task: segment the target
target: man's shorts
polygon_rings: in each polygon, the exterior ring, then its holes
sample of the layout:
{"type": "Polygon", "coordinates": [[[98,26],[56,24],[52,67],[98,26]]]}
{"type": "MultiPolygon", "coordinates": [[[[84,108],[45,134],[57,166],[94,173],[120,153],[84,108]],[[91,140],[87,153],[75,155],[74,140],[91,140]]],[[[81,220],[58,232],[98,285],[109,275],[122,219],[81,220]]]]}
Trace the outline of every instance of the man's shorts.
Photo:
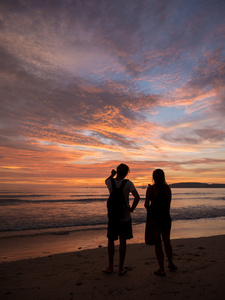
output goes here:
{"type": "Polygon", "coordinates": [[[108,221],[108,228],[107,235],[108,239],[113,240],[118,240],[118,236],[121,238],[119,239],[124,239],[124,240],[133,238],[131,220],[127,221],[108,221]]]}

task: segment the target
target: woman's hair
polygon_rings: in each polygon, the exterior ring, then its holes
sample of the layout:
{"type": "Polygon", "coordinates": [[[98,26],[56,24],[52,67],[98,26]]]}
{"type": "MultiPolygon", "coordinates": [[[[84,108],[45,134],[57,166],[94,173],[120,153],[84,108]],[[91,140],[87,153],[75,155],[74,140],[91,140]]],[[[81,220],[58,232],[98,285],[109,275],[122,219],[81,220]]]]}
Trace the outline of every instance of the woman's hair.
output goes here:
{"type": "Polygon", "coordinates": [[[129,167],[125,164],[120,164],[117,168],[117,174],[120,176],[125,178],[128,173],[129,171],[130,173],[130,171],[129,167]]]}
{"type": "Polygon", "coordinates": [[[165,180],[165,175],[163,170],[161,169],[157,169],[153,171],[153,179],[155,184],[158,185],[162,185],[167,184],[165,180]]]}

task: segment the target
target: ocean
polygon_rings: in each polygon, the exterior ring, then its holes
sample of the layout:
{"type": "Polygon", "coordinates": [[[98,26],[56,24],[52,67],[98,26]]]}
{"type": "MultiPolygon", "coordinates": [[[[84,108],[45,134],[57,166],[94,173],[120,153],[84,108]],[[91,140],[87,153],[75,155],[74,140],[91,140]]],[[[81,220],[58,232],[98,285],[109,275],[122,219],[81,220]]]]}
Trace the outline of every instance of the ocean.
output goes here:
{"type": "MultiPolygon", "coordinates": [[[[4,246],[0,248],[0,261],[13,260],[63,252],[67,252],[82,249],[99,247],[106,245],[107,214],[106,203],[108,196],[108,189],[104,187],[102,188],[78,188],[30,191],[15,191],[1,190],[0,195],[0,243],[4,246]]],[[[210,188],[206,189],[192,188],[173,188],[172,193],[171,216],[173,221],[171,238],[181,238],[205,236],[225,234],[225,188],[210,188]]],[[[132,216],[134,239],[130,242],[143,242],[145,220],[146,218],[146,211],[144,207],[145,189],[137,188],[141,198],[138,206],[132,216]]],[[[132,194],[130,199],[132,202],[132,194]]]]}

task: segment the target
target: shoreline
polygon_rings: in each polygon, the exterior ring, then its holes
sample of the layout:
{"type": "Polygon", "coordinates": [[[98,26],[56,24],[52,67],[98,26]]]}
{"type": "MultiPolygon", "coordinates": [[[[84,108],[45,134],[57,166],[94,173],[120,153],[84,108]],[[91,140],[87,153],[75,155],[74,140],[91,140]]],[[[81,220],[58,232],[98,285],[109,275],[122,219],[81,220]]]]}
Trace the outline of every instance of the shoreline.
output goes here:
{"type": "Polygon", "coordinates": [[[46,257],[42,257],[17,261],[7,262],[0,264],[0,275],[1,279],[0,294],[1,300],[10,300],[14,299],[21,300],[35,299],[37,300],[58,299],[62,300],[89,299],[113,299],[122,300],[128,299],[132,300],[150,298],[154,300],[169,299],[200,299],[209,300],[213,299],[220,300],[224,299],[225,285],[224,271],[225,267],[224,253],[225,243],[225,235],[207,237],[180,239],[171,239],[174,255],[174,262],[178,267],[178,271],[172,272],[166,269],[167,275],[164,279],[153,274],[157,267],[157,264],[154,251],[154,247],[143,244],[129,244],[127,247],[127,254],[125,262],[126,274],[122,276],[118,276],[117,272],[118,266],[118,246],[116,246],[115,259],[115,269],[113,274],[109,275],[105,274],[101,271],[107,264],[107,248],[104,247],[100,248],[75,252],[50,255],[46,257]]]}
{"type": "MultiPolygon", "coordinates": [[[[106,228],[99,228],[96,230],[90,227],[88,230],[68,231],[62,231],[51,233],[46,232],[39,235],[21,235],[9,237],[3,235],[0,239],[1,244],[0,259],[0,264],[3,262],[7,262],[46,256],[63,253],[74,252],[89,249],[94,249],[107,246],[106,228]]],[[[171,239],[172,240],[180,238],[184,239],[191,238],[206,237],[225,234],[225,218],[218,218],[217,220],[213,219],[207,219],[183,221],[174,221],[172,226],[171,239]]],[[[128,244],[144,244],[144,239],[145,223],[133,224],[133,233],[134,239],[128,240],[128,244]]]]}

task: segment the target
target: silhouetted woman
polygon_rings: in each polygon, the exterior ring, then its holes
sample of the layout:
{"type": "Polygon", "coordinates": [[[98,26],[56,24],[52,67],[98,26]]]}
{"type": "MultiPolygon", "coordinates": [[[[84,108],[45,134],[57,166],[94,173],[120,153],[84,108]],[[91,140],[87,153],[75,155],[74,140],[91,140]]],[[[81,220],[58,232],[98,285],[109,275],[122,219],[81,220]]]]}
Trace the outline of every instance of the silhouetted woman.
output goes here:
{"type": "Polygon", "coordinates": [[[177,267],[174,265],[172,257],[172,247],[170,241],[171,222],[170,211],[170,207],[172,196],[171,190],[168,184],[166,183],[164,171],[160,169],[156,169],[153,173],[153,178],[154,184],[149,186],[146,192],[145,207],[149,212],[151,216],[152,220],[151,224],[153,224],[153,231],[155,247],[155,251],[157,259],[159,265],[159,269],[153,273],[156,275],[166,276],[164,265],[164,255],[162,245],[162,239],[164,244],[164,248],[168,259],[168,266],[171,270],[175,270],[177,267]]]}

